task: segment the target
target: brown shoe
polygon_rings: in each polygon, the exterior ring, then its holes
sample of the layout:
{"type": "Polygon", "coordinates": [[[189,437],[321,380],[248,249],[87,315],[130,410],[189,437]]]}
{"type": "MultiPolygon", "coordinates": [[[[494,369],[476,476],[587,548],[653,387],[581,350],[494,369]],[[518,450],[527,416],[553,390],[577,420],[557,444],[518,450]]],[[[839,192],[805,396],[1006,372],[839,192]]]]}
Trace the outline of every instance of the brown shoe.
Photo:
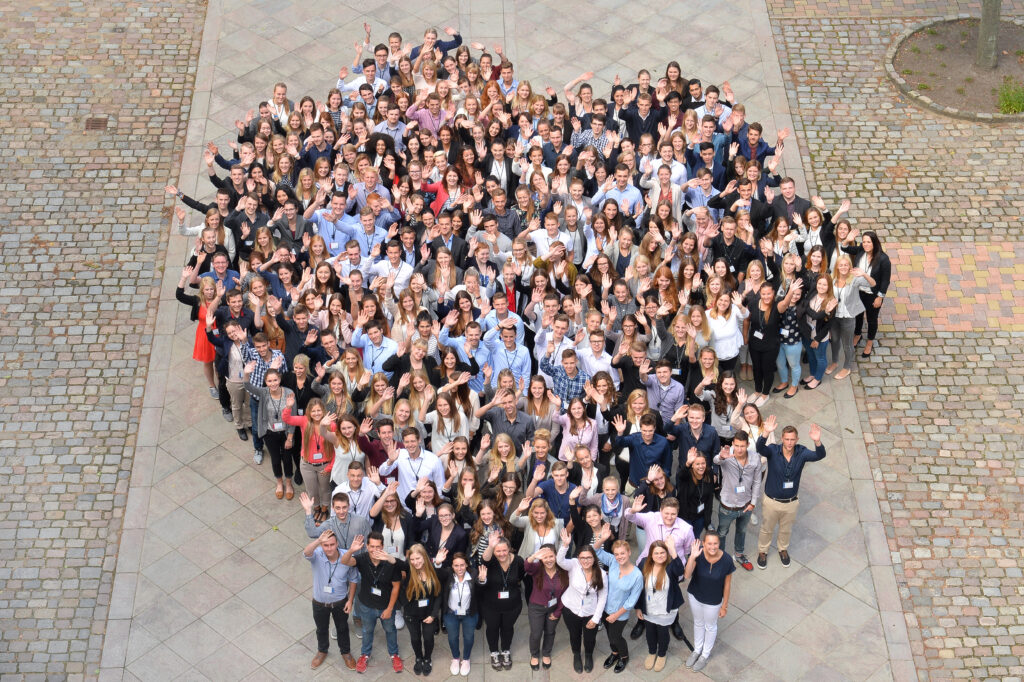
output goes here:
{"type": "Polygon", "coordinates": [[[279,488],[275,490],[275,495],[278,500],[283,499],[284,495],[284,493],[283,489],[279,488]]]}
{"type": "Polygon", "coordinates": [[[317,652],[313,658],[311,664],[311,669],[316,669],[323,663],[326,658],[327,654],[326,652],[317,652]]]}
{"type": "Polygon", "coordinates": [[[292,500],[294,497],[294,490],[289,482],[286,487],[284,494],[284,498],[287,500],[292,500]]]}
{"type": "Polygon", "coordinates": [[[344,662],[347,668],[351,670],[356,670],[356,661],[351,654],[344,654],[343,657],[344,662]]]}

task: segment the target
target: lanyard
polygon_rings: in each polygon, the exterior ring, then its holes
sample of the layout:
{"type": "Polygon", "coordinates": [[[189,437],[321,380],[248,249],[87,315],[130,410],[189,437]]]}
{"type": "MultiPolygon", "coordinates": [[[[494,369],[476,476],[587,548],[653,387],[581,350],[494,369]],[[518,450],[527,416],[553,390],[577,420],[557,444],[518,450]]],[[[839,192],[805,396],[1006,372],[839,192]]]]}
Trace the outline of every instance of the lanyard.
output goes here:
{"type": "Polygon", "coordinates": [[[417,457],[415,461],[419,465],[413,470],[413,459],[410,455],[409,461],[409,465],[412,470],[415,477],[418,481],[420,471],[423,465],[423,461],[422,457],[417,457]]]}
{"type": "Polygon", "coordinates": [[[375,240],[376,236],[376,232],[368,234],[364,231],[362,234],[366,243],[366,256],[370,257],[373,244],[375,240]]]}
{"type": "Polygon", "coordinates": [[[341,563],[341,559],[339,555],[339,559],[332,564],[328,559],[328,564],[334,566],[330,570],[327,582],[327,585],[330,586],[334,575],[337,569],[341,563]]]}
{"type": "Polygon", "coordinates": [[[452,591],[456,593],[458,604],[459,609],[463,609],[463,602],[465,589],[466,585],[465,581],[462,581],[455,577],[455,580],[452,591]]]}
{"type": "Polygon", "coordinates": [[[363,490],[354,491],[350,489],[349,495],[352,505],[353,510],[356,510],[358,508],[358,504],[363,492],[363,490]],[[358,493],[358,495],[355,494],[358,493]]]}
{"type": "MultiPolygon", "coordinates": [[[[376,349],[375,353],[371,352],[371,369],[376,365],[377,361],[380,356],[385,350],[382,344],[381,347],[376,349]]],[[[371,344],[370,348],[372,349],[374,348],[371,344]]]]}
{"type": "Polygon", "coordinates": [[[383,564],[388,562],[382,562],[382,565],[378,567],[380,570],[374,569],[372,562],[369,565],[369,570],[371,574],[372,578],[372,583],[373,587],[378,587],[379,577],[383,571],[383,564]]]}
{"type": "Polygon", "coordinates": [[[281,416],[281,406],[285,400],[283,392],[280,400],[275,401],[271,394],[270,394],[268,390],[268,400],[274,412],[274,417],[275,421],[280,420],[281,416]]]}

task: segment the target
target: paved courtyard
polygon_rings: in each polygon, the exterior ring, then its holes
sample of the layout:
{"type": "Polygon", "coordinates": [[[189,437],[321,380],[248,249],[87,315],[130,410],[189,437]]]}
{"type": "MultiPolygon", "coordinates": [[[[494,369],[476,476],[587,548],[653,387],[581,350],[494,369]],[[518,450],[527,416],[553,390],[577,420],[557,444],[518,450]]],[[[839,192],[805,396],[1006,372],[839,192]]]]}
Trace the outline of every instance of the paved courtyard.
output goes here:
{"type": "MultiPolygon", "coordinates": [[[[1024,643],[1021,514],[1019,505],[1024,311],[1019,303],[1023,261],[1002,242],[1022,228],[1024,158],[1003,151],[1024,148],[1021,126],[985,127],[939,118],[898,100],[879,63],[889,42],[904,26],[948,9],[938,2],[827,3],[740,0],[692,2],[669,18],[659,2],[455,2],[282,3],[211,0],[209,5],[118,6],[116,21],[99,9],[62,5],[43,40],[34,14],[4,11],[0,53],[12,89],[0,108],[24,135],[7,137],[17,167],[2,182],[8,214],[0,222],[6,288],[0,289],[1,386],[0,461],[0,678],[229,679],[306,678],[315,647],[299,505],[274,499],[268,465],[257,468],[207,395],[191,351],[194,326],[172,294],[187,242],[172,236],[162,189],[168,180],[201,197],[213,195],[199,165],[205,141],[227,142],[233,121],[284,79],[291,93],[325,93],[368,20],[377,36],[394,29],[415,37],[427,25],[458,25],[469,39],[504,44],[521,77],[556,86],[591,68],[597,93],[646,66],[659,75],[670,58],[710,83],[728,80],[750,113],[770,131],[792,126],[801,151],[786,150],[783,170],[830,203],[849,196],[859,226],[877,229],[894,258],[894,284],[873,363],[861,363],[859,378],[768,407],[784,423],[823,425],[829,457],[807,471],[792,551],[795,566],[740,574],[706,674],[715,679],[861,679],[1021,678],[1024,643]],[[86,116],[110,116],[109,133],[82,133],[86,116]],[[680,50],[679,36],[704,34],[702,50],[680,50]],[[54,230],[55,208],[78,223],[54,230]],[[58,154],[39,155],[39,136],[58,154]],[[49,66],[58,51],[64,64],[59,74],[49,66]],[[645,30],[623,31],[623,18],[645,30]]],[[[674,643],[662,680],[689,677],[674,643]]],[[[316,677],[349,675],[334,652],[316,677]]],[[[563,631],[559,635],[554,671],[571,669],[563,631]]],[[[474,656],[474,679],[498,677],[483,667],[482,632],[474,656]]],[[[515,674],[529,678],[524,637],[518,638],[515,674]]],[[[437,643],[434,678],[444,678],[446,641],[437,643]]],[[[378,655],[367,676],[391,676],[378,655]]],[[[617,679],[641,677],[637,664],[617,679]]],[[[1003,12],[1020,14],[1024,7],[1015,0],[1003,12]]]]}

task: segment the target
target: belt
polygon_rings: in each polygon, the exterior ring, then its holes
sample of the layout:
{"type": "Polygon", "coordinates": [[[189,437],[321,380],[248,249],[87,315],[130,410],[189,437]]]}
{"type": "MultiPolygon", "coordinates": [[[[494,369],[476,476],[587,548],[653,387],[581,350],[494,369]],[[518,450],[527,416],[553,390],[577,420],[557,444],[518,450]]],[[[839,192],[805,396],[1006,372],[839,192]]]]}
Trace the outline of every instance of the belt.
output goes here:
{"type": "Polygon", "coordinates": [[[318,467],[322,466],[327,463],[326,462],[314,463],[307,460],[302,460],[309,465],[314,467],[318,467]]]}
{"type": "Polygon", "coordinates": [[[312,602],[314,605],[326,608],[333,608],[343,603],[344,599],[339,599],[338,601],[329,603],[318,602],[315,598],[312,602]]]}
{"type": "Polygon", "coordinates": [[[730,507],[720,502],[720,508],[730,511],[742,511],[748,505],[742,505],[738,507],[730,507]]]}
{"type": "Polygon", "coordinates": [[[787,504],[798,500],[798,496],[794,496],[793,498],[783,499],[779,499],[768,496],[765,496],[779,503],[787,504]]]}

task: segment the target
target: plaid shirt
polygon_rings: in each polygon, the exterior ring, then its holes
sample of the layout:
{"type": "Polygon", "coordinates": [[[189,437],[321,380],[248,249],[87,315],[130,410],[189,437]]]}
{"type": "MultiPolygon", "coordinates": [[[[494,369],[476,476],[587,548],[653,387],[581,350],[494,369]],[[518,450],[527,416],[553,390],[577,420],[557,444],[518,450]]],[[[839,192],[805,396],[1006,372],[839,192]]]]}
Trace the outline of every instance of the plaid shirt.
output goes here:
{"type": "Polygon", "coordinates": [[[540,369],[552,378],[554,386],[554,392],[561,401],[562,412],[566,411],[571,400],[584,394],[584,384],[591,379],[590,375],[577,366],[577,374],[571,378],[562,367],[553,365],[550,361],[550,356],[546,356],[540,360],[540,369]]]}
{"type": "MultiPolygon", "coordinates": [[[[247,362],[255,362],[256,365],[250,377],[251,384],[257,387],[263,387],[266,373],[270,367],[270,363],[265,362],[251,344],[247,343],[242,346],[243,359],[247,362]]],[[[287,372],[287,362],[285,357],[280,351],[272,350],[271,363],[274,357],[279,357],[281,362],[278,371],[282,373],[287,372]]]]}
{"type": "Polygon", "coordinates": [[[604,149],[608,141],[607,130],[603,130],[600,136],[595,136],[592,129],[588,129],[578,132],[573,132],[571,136],[571,145],[576,149],[580,149],[586,146],[593,145],[595,148],[600,161],[605,161],[604,149]]]}

